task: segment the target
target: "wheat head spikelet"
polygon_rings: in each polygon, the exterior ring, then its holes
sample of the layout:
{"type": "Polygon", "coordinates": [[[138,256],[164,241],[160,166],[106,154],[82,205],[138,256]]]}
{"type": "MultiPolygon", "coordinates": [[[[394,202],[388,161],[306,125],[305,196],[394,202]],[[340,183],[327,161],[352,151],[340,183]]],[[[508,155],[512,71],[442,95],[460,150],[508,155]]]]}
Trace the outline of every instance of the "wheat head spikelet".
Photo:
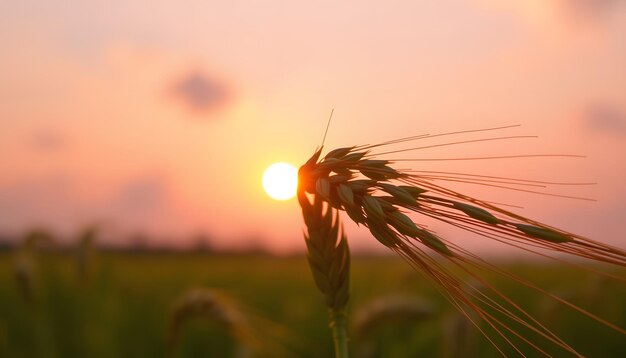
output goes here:
{"type": "MultiPolygon", "coordinates": [[[[398,160],[379,159],[379,156],[435,146],[373,152],[381,147],[433,137],[514,127],[514,126],[408,137],[373,145],[349,146],[332,150],[322,157],[322,145],[299,170],[299,196],[308,230],[319,221],[306,220],[311,215],[310,203],[302,199],[313,195],[316,207],[322,207],[321,201],[333,210],[344,211],[353,222],[367,228],[375,239],[404,258],[408,263],[434,282],[453,305],[472,322],[499,352],[504,354],[499,344],[511,346],[516,353],[524,354],[511,337],[544,354],[543,349],[520,334],[508,321],[531,331],[545,340],[575,355],[580,356],[573,348],[476,273],[478,269],[490,270],[535,290],[624,334],[625,330],[540,288],[530,281],[502,270],[453,241],[442,237],[426,225],[415,221],[410,215],[420,215],[426,218],[435,219],[489,239],[505,243],[525,251],[548,257],[543,251],[571,254],[575,256],[626,267],[626,254],[624,250],[547,225],[514,213],[492,203],[440,186],[437,179],[445,179],[442,175],[428,175],[409,170],[399,170],[394,167],[398,160]],[[465,285],[459,275],[443,265],[447,261],[474,279],[479,285],[465,285]],[[469,315],[472,310],[502,342],[495,342],[469,315]]],[[[467,182],[494,181],[520,185],[539,182],[526,180],[475,175],[461,178],[467,182]]],[[[499,139],[524,138],[529,136],[511,136],[448,143],[455,144],[499,139]]],[[[486,158],[465,158],[470,159],[505,158],[505,156],[486,158]]]]}

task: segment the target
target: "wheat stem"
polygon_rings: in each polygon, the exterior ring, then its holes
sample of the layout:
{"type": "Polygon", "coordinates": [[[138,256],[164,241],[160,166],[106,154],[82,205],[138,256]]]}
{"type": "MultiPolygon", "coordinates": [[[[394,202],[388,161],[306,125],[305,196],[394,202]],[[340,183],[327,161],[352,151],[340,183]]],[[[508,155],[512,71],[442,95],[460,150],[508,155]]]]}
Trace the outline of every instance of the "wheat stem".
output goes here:
{"type": "Polygon", "coordinates": [[[349,357],[348,346],[347,323],[347,314],[345,309],[329,309],[329,325],[332,331],[334,343],[335,351],[335,358],[345,358],[349,357]]]}

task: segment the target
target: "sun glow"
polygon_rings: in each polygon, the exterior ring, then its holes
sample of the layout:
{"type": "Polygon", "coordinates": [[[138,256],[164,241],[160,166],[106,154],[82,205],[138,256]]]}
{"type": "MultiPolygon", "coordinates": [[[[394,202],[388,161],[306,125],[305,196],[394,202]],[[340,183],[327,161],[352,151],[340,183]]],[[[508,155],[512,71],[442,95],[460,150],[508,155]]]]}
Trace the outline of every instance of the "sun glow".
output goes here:
{"type": "Polygon", "coordinates": [[[288,163],[279,162],[271,165],[265,170],[262,181],[266,193],[272,198],[276,200],[287,200],[295,196],[297,188],[297,183],[298,177],[297,168],[288,163]]]}

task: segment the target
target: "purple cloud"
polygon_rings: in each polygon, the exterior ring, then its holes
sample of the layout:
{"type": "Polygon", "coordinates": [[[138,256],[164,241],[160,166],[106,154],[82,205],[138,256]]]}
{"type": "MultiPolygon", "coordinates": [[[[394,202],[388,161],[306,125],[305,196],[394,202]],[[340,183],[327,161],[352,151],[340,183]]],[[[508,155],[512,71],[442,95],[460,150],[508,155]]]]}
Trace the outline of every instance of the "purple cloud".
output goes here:
{"type": "Polygon", "coordinates": [[[171,88],[171,92],[173,96],[183,102],[193,112],[205,114],[223,108],[230,100],[232,96],[230,89],[223,83],[197,70],[195,70],[188,73],[180,79],[174,82],[171,88]]]}
{"type": "Polygon", "coordinates": [[[582,119],[585,126],[594,132],[603,133],[607,133],[620,136],[626,136],[626,111],[611,105],[598,103],[588,106],[583,112],[582,119]]]}
{"type": "Polygon", "coordinates": [[[51,152],[63,149],[66,144],[66,139],[59,133],[55,131],[47,129],[48,130],[40,130],[33,133],[29,141],[32,148],[42,151],[47,152],[51,152]]]}
{"type": "Polygon", "coordinates": [[[616,6],[624,4],[624,0],[561,0],[561,6],[572,16],[576,18],[594,21],[599,21],[605,16],[609,14],[614,10],[616,6]]]}

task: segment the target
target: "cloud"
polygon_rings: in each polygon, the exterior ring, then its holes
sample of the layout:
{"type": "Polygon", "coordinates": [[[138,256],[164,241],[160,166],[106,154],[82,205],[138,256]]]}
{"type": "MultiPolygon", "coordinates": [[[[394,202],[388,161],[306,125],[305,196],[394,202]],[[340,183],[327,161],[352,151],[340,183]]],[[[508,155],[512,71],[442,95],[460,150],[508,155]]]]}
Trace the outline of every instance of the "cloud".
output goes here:
{"type": "Polygon", "coordinates": [[[33,149],[45,152],[51,152],[61,150],[66,146],[66,139],[59,133],[55,131],[47,129],[48,130],[41,130],[34,132],[30,138],[29,143],[33,149]]]}
{"type": "Polygon", "coordinates": [[[626,111],[607,104],[598,103],[588,106],[583,110],[582,119],[584,126],[594,132],[601,133],[606,133],[621,136],[626,136],[626,111]]]}
{"type": "Polygon", "coordinates": [[[587,28],[588,25],[598,25],[611,20],[611,16],[618,11],[620,6],[626,5],[626,0],[476,0],[478,4],[492,8],[506,9],[516,14],[529,23],[540,28],[557,29],[578,30],[582,28],[587,28]]]}
{"type": "Polygon", "coordinates": [[[577,20],[596,21],[600,21],[607,16],[614,10],[616,6],[625,4],[623,0],[562,0],[558,2],[561,8],[570,16],[577,20]]]}
{"type": "Polygon", "coordinates": [[[221,109],[230,101],[232,94],[229,88],[223,83],[213,78],[198,70],[192,70],[172,84],[171,91],[173,97],[181,101],[187,108],[196,113],[201,114],[209,113],[221,109]]]}
{"type": "Polygon", "coordinates": [[[146,178],[125,184],[112,201],[112,211],[119,214],[123,217],[149,217],[156,211],[162,207],[167,198],[167,189],[164,182],[156,178],[146,178]]]}

